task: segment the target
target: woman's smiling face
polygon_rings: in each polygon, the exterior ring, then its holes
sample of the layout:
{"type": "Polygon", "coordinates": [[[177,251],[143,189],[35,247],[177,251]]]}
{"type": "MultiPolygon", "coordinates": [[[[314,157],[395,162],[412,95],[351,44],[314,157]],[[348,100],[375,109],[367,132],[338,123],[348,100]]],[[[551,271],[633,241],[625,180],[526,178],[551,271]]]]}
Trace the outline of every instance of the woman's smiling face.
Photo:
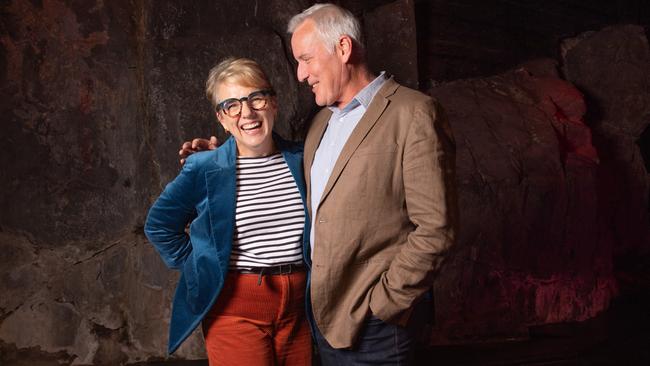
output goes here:
{"type": "MultiPolygon", "coordinates": [[[[239,156],[250,157],[256,157],[269,155],[275,150],[272,137],[272,132],[275,118],[277,113],[276,97],[269,95],[262,96],[268,100],[264,108],[256,110],[251,107],[251,100],[241,101],[241,113],[237,116],[228,116],[222,108],[217,111],[217,117],[224,129],[232,134],[236,141],[239,156]]],[[[226,81],[219,85],[217,95],[220,102],[230,99],[234,99],[239,100],[247,97],[253,93],[261,90],[262,88],[244,86],[235,82],[230,82],[226,81]]]]}

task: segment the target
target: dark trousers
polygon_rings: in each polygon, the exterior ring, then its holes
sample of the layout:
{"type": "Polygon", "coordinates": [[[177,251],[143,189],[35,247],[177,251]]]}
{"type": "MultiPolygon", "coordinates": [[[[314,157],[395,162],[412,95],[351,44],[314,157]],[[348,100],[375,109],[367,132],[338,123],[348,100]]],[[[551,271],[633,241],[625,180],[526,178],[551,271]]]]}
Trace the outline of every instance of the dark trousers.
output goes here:
{"type": "Polygon", "coordinates": [[[312,330],[318,349],[322,366],[357,365],[411,365],[413,361],[416,337],[421,328],[417,325],[418,321],[410,321],[410,325],[406,328],[384,322],[371,315],[365,322],[358,340],[352,349],[336,349],[332,348],[316,327],[312,317],[312,330]]]}

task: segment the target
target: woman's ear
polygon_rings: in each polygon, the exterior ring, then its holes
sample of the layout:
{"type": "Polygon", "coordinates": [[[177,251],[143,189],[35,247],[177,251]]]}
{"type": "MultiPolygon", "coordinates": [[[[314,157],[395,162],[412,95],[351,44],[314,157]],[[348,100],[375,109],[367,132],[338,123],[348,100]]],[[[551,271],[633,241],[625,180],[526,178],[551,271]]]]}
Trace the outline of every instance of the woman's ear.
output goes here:
{"type": "Polygon", "coordinates": [[[229,131],[226,127],[225,123],[223,121],[223,117],[219,111],[215,112],[216,117],[219,122],[226,133],[229,133],[229,131]]]}

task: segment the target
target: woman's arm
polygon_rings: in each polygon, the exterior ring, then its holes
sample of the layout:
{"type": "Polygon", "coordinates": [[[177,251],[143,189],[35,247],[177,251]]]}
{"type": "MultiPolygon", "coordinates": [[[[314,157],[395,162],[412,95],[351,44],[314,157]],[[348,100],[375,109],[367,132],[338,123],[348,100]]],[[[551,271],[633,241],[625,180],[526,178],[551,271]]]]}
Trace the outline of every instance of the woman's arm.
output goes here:
{"type": "Polygon", "coordinates": [[[185,229],[187,225],[196,215],[195,205],[197,193],[196,184],[196,159],[188,159],[180,173],[165,189],[150,209],[147,218],[144,229],[146,236],[154,246],[167,266],[173,269],[179,269],[192,250],[190,238],[185,229]]]}

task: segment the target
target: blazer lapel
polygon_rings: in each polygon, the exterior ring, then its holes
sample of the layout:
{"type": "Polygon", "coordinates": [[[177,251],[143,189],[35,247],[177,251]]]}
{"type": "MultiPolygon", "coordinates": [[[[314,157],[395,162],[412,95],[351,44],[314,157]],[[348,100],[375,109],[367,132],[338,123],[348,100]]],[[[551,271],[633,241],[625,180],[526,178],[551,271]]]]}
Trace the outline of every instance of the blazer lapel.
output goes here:
{"type": "Polygon", "coordinates": [[[307,206],[311,218],[311,167],[315,157],[315,153],[318,147],[327,127],[327,124],[332,114],[331,110],[324,108],[314,117],[314,120],[309,130],[305,141],[304,150],[304,170],[307,195],[307,206]]]}
{"type": "Polygon", "coordinates": [[[276,144],[281,152],[290,171],[296,183],[303,202],[306,202],[305,179],[303,161],[303,153],[302,149],[298,150],[294,148],[289,148],[287,143],[278,136],[274,135],[276,144]]]}
{"type": "Polygon", "coordinates": [[[325,187],[320,202],[322,203],[326,198],[334,185],[353,154],[357,149],[363,140],[378,120],[390,102],[388,96],[392,95],[399,85],[391,78],[385,82],[385,83],[375,96],[362,117],[345,144],[335,164],[331,174],[325,187]]]}
{"type": "MultiPolygon", "coordinates": [[[[209,219],[213,238],[215,242],[217,251],[230,254],[234,224],[236,197],[236,147],[234,139],[232,137],[215,153],[215,168],[205,172],[206,185],[208,196],[208,207],[209,219]]],[[[229,255],[220,255],[219,258],[222,268],[227,268],[229,259],[229,255]]]]}

